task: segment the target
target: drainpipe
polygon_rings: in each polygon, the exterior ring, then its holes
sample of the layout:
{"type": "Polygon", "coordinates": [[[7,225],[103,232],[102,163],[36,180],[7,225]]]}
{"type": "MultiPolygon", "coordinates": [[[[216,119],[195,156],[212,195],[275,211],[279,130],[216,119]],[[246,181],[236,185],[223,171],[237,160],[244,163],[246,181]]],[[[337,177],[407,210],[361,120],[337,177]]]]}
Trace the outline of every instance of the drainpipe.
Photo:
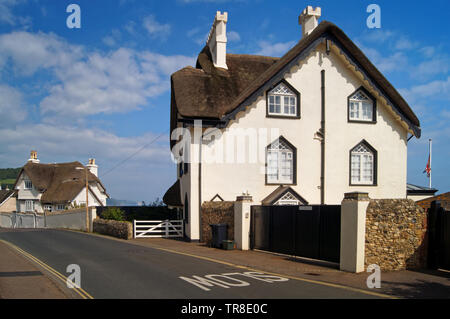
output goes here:
{"type": "Polygon", "coordinates": [[[321,143],[321,166],[320,187],[320,197],[321,205],[325,205],[325,70],[322,70],[321,73],[321,122],[320,133],[322,134],[321,143]]]}
{"type": "Polygon", "coordinates": [[[201,185],[202,179],[202,164],[201,166],[202,158],[202,148],[203,132],[202,134],[199,143],[199,165],[198,170],[199,170],[198,174],[198,178],[199,206],[199,238],[200,242],[201,242],[203,238],[202,233],[202,208],[201,210],[202,202],[202,189],[201,185]]]}

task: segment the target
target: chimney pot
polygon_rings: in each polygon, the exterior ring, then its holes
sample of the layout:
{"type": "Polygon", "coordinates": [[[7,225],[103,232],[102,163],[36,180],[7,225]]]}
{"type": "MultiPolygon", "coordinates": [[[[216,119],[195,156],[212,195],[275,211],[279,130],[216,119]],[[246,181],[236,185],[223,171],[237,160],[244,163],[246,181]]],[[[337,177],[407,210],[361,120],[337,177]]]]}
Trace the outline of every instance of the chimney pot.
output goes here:
{"type": "Polygon", "coordinates": [[[227,41],[226,30],[226,26],[228,18],[228,13],[224,11],[223,15],[220,11],[217,11],[213,24],[209,33],[208,38],[206,43],[210,50],[212,57],[214,66],[217,67],[228,69],[226,63],[226,47],[227,41]]]}
{"type": "Polygon", "coordinates": [[[306,37],[305,36],[310,34],[318,25],[318,20],[321,16],[321,8],[317,6],[314,10],[312,6],[307,6],[302,12],[299,17],[298,21],[300,26],[301,24],[302,26],[302,37],[306,37]]]}
{"type": "Polygon", "coordinates": [[[27,161],[34,163],[39,163],[40,161],[39,159],[38,161],[37,155],[37,151],[33,150],[31,150],[30,153],[30,159],[27,161]]]}
{"type": "Polygon", "coordinates": [[[98,165],[95,164],[95,158],[91,158],[88,160],[88,164],[86,166],[92,174],[98,177],[98,165]]]}

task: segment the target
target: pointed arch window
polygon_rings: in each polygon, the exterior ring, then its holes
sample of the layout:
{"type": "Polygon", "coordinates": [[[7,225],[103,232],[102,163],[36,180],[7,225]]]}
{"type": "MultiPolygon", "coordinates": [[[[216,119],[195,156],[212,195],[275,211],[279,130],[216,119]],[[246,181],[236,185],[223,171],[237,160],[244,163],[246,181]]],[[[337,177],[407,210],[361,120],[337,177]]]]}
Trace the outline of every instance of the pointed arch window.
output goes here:
{"type": "Polygon", "coordinates": [[[375,98],[365,89],[362,87],[356,91],[349,96],[348,101],[348,117],[349,121],[364,122],[368,122],[372,123],[376,122],[376,109],[375,98]]]}
{"type": "Polygon", "coordinates": [[[279,138],[267,147],[266,158],[266,184],[296,184],[296,149],[286,140],[282,137],[279,138]]]}
{"type": "Polygon", "coordinates": [[[371,147],[366,141],[362,141],[350,151],[350,185],[376,185],[377,177],[377,154],[376,150],[371,147]]]}
{"type": "Polygon", "coordinates": [[[299,93],[297,92],[289,85],[284,81],[282,81],[267,93],[267,116],[273,116],[292,117],[296,118],[300,117],[299,98],[299,93]]]}

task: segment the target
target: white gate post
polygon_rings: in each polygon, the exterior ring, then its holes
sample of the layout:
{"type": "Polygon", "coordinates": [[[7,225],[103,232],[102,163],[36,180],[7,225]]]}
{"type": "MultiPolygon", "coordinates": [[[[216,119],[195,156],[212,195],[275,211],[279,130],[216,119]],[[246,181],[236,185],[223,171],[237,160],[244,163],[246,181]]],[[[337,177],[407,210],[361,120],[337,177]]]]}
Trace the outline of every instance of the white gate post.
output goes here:
{"type": "Polygon", "coordinates": [[[167,238],[169,235],[169,227],[168,229],[169,225],[169,220],[165,220],[165,234],[167,238]]]}
{"type": "Polygon", "coordinates": [[[136,238],[136,220],[133,220],[133,238],[136,238]]]}
{"type": "Polygon", "coordinates": [[[351,193],[345,193],[341,208],[341,231],[340,254],[340,269],[345,271],[358,273],[364,271],[365,263],[365,255],[366,211],[370,200],[367,193],[357,192],[353,192],[351,193]]]}
{"type": "Polygon", "coordinates": [[[250,211],[252,203],[252,196],[246,195],[238,196],[234,204],[234,239],[236,243],[237,248],[243,250],[248,250],[250,247],[250,211]]]}

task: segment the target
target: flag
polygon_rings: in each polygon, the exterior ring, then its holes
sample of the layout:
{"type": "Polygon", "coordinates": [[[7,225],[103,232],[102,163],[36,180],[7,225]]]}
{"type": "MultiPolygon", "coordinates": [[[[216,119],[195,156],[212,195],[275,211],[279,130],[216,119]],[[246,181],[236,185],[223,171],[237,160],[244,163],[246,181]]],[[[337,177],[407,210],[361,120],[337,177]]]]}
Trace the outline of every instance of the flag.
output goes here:
{"type": "Polygon", "coordinates": [[[431,170],[430,163],[430,155],[429,155],[425,170],[422,172],[424,173],[426,172],[427,174],[427,176],[429,179],[431,170]]]}

